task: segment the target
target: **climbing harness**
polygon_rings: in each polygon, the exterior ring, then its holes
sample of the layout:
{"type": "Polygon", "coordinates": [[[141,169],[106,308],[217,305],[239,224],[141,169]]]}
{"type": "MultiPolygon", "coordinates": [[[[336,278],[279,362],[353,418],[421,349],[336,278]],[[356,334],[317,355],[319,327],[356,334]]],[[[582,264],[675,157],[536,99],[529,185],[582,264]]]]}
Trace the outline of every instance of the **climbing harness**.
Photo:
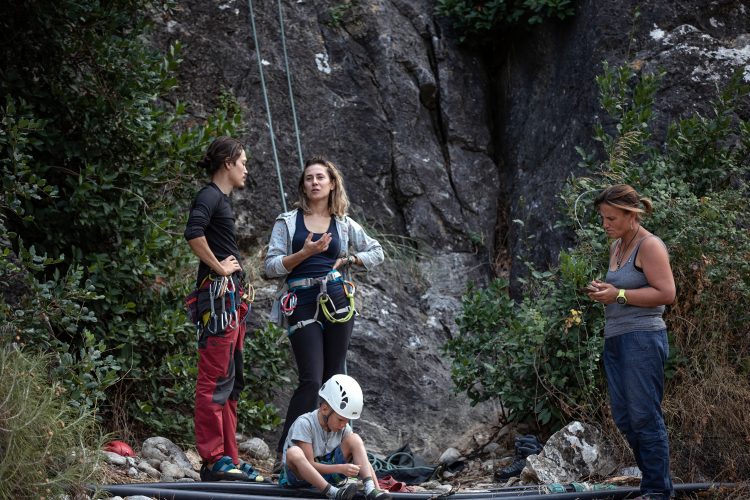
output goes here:
{"type": "Polygon", "coordinates": [[[346,323],[356,314],[354,296],[356,289],[351,281],[344,280],[342,274],[336,269],[324,276],[316,278],[304,278],[292,280],[287,283],[287,291],[280,297],[280,305],[282,313],[288,317],[292,315],[297,305],[296,290],[319,286],[319,292],[316,298],[316,309],[313,318],[301,320],[288,328],[288,335],[303,327],[316,322],[321,324],[318,319],[321,309],[326,319],[332,323],[346,323]],[[348,302],[346,306],[336,309],[332,299],[328,293],[328,283],[341,283],[348,302]]]}

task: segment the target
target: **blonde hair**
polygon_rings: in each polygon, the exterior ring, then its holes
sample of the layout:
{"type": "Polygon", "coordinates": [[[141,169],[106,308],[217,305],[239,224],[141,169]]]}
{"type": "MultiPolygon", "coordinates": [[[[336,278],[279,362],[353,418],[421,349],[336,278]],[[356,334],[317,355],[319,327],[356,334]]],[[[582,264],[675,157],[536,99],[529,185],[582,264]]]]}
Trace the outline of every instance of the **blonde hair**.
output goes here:
{"type": "Polygon", "coordinates": [[[632,186],[625,184],[617,184],[604,189],[597,197],[594,201],[594,205],[597,209],[601,204],[605,203],[616,208],[629,212],[635,212],[639,222],[643,213],[650,215],[653,211],[653,206],[651,200],[640,196],[632,186]]]}
{"type": "Polygon", "coordinates": [[[304,190],[304,179],[307,168],[313,165],[320,165],[324,166],[332,183],[332,189],[329,194],[328,203],[329,212],[333,215],[341,217],[346,215],[349,207],[349,202],[344,185],[343,178],[335,164],[321,156],[313,156],[305,162],[303,170],[298,183],[298,190],[299,200],[296,204],[308,215],[311,211],[308,204],[308,200],[304,190]]]}

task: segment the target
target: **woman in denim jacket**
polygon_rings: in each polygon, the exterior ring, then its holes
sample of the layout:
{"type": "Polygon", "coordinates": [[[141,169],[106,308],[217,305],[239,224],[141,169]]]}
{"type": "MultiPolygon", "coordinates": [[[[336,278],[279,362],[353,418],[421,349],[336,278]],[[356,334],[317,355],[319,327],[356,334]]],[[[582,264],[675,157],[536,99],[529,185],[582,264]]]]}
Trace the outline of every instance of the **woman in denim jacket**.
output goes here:
{"type": "Polygon", "coordinates": [[[346,215],[349,204],[341,174],[333,163],[321,157],[313,157],[306,162],[298,184],[299,208],[279,215],[274,224],[265,261],[265,275],[270,278],[279,277],[284,278],[273,305],[271,320],[287,327],[298,370],[299,382],[290,401],[282,434],[277,448],[279,452],[285,441],[289,427],[299,415],[314,410],[317,406],[318,391],[323,382],[336,374],[345,374],[345,361],[354,322],[353,302],[349,300],[351,289],[344,281],[340,271],[350,266],[360,266],[368,270],[385,260],[380,243],[368,236],[360,225],[346,215]]]}

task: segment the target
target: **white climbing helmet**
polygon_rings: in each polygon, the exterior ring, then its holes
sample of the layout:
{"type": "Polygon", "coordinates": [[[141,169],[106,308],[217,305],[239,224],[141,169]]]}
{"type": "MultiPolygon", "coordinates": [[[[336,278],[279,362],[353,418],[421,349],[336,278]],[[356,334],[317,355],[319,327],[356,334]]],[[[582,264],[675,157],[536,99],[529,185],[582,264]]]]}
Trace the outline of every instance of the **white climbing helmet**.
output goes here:
{"type": "Polygon", "coordinates": [[[351,420],[360,418],[363,406],[363,394],[361,388],[355,379],[347,375],[338,374],[331,377],[328,381],[323,384],[318,393],[336,413],[343,417],[351,420]]]}

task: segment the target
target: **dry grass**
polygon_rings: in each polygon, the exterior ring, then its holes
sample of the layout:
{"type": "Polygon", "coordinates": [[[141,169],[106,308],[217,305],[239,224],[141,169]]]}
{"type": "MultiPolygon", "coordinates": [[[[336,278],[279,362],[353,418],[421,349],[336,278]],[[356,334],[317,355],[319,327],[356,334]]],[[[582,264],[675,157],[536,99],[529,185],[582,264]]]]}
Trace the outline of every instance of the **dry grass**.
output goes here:
{"type": "Polygon", "coordinates": [[[676,475],[690,481],[741,481],[750,478],[750,378],[740,360],[747,359],[750,342],[748,327],[737,324],[736,314],[749,307],[748,298],[734,292],[727,282],[717,286],[705,279],[703,272],[710,263],[703,261],[676,275],[680,296],[669,317],[678,359],[676,374],[667,384],[663,407],[669,430],[673,469],[676,475]]]}
{"type": "Polygon", "coordinates": [[[51,384],[47,377],[48,357],[22,353],[11,346],[0,346],[0,451],[0,499],[37,498],[58,498],[67,493],[77,494],[81,492],[85,483],[96,480],[100,448],[103,440],[92,414],[84,410],[79,412],[68,405],[61,396],[61,387],[57,384],[51,384]]]}

